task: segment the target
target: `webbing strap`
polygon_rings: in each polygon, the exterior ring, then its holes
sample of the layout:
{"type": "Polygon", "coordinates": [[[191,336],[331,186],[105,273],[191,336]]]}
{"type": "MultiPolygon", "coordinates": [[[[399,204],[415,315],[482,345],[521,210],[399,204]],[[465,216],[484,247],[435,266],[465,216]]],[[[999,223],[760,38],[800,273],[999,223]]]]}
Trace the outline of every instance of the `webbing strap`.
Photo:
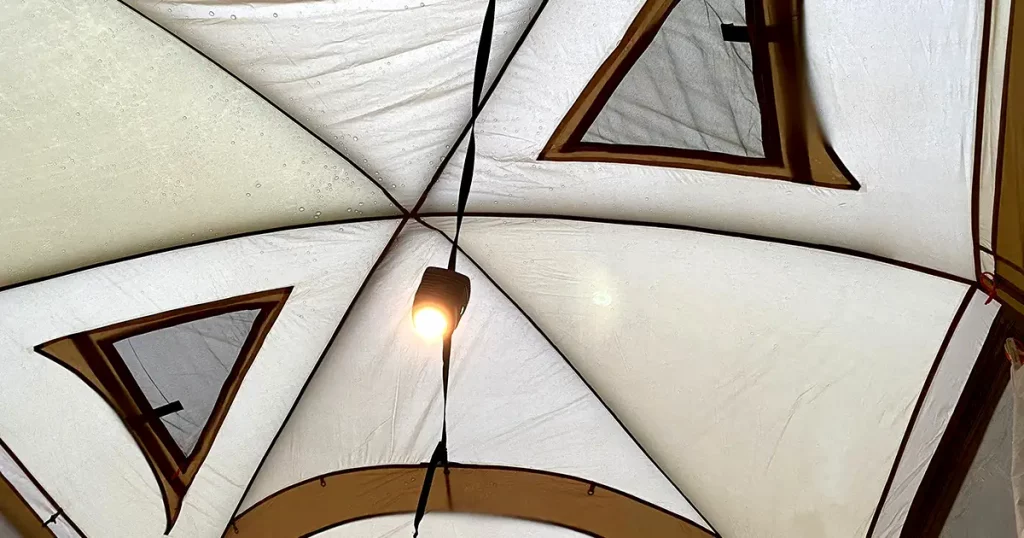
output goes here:
{"type": "MultiPolygon", "coordinates": [[[[475,119],[479,112],[480,103],[484,82],[486,76],[493,31],[495,8],[495,0],[489,0],[482,27],[475,67],[471,121],[475,123],[475,119]]],[[[475,164],[475,128],[471,125],[470,129],[466,156],[463,169],[458,201],[456,219],[456,228],[449,260],[448,268],[454,271],[456,264],[457,247],[467,202],[473,179],[475,164]]]]}

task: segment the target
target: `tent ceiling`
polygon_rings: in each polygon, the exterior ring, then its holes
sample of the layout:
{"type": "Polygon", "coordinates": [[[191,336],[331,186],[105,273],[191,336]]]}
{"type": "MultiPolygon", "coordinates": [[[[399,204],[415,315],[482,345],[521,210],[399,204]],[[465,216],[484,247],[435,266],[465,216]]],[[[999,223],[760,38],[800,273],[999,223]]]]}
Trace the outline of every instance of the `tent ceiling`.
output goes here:
{"type": "MultiPolygon", "coordinates": [[[[125,0],[129,4],[183,38],[320,135],[378,181],[404,205],[411,208],[425,188],[427,182],[470,118],[469,101],[480,25],[486,1],[345,0],[321,3],[309,2],[228,3],[219,5],[157,0],[125,0]]],[[[491,83],[539,5],[541,0],[505,0],[498,2],[487,84],[491,83]]]]}
{"type": "MultiPolygon", "coordinates": [[[[804,2],[810,82],[825,132],[843,162],[863,187],[859,192],[842,192],[757,178],[735,177],[698,171],[612,164],[536,161],[551,134],[599,66],[618,43],[643,1],[576,0],[547,4],[477,121],[477,171],[468,210],[570,215],[681,224],[838,246],[922,265],[966,278],[974,278],[971,226],[971,185],[983,14],[980,2],[914,2],[818,0],[804,2]]],[[[463,151],[459,151],[430,195],[424,211],[452,211],[457,198],[463,151]]]]}
{"type": "MultiPolygon", "coordinates": [[[[681,535],[890,537],[898,533],[995,313],[976,289],[971,193],[985,3],[805,0],[809,76],[825,134],[863,188],[853,192],[683,169],[536,160],[555,127],[620,39],[644,0],[500,0],[487,81],[495,87],[477,121],[477,169],[458,262],[473,281],[473,300],[456,336],[448,415],[449,455],[465,467],[564,478],[564,506],[602,507],[605,522],[634,509],[653,510],[681,535]]],[[[31,350],[45,341],[178,309],[278,288],[294,288],[241,385],[182,505],[170,537],[221,536],[257,515],[285,523],[296,491],[330,502],[337,475],[412,464],[412,487],[439,434],[441,409],[438,346],[413,336],[408,314],[416,282],[427,264],[444,265],[460,179],[482,0],[279,2],[82,1],[71,4],[18,0],[0,15],[0,107],[0,173],[10,183],[0,204],[0,310],[0,437],[25,468],[0,453],[0,474],[25,478],[15,487],[41,519],[57,513],[56,536],[162,536],[166,501],[139,448],[118,415],[76,376],[31,350]]],[[[480,516],[430,514],[422,535],[561,537],[573,530],[480,516]]],[[[408,515],[372,517],[408,509],[409,487],[399,503],[334,529],[336,514],[304,531],[326,536],[374,536],[407,531],[408,515]]],[[[474,496],[471,510],[531,518],[559,503],[516,504],[503,511],[474,496]]],[[[468,490],[493,490],[494,474],[468,490]]]]}
{"type": "Polygon", "coordinates": [[[0,197],[0,286],[133,254],[242,232],[324,220],[397,213],[380,191],[347,162],[227,74],[126,7],[112,1],[88,0],[66,4],[20,0],[0,12],[0,138],[4,195],[0,197]]]}

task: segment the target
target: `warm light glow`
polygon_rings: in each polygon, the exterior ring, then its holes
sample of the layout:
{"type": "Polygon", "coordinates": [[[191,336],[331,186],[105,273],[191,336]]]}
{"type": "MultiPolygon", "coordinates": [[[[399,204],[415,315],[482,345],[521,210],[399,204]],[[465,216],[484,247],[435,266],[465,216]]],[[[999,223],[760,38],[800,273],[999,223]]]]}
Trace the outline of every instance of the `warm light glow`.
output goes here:
{"type": "Polygon", "coordinates": [[[422,337],[429,340],[440,339],[444,334],[448,327],[448,323],[447,316],[440,310],[431,306],[425,306],[417,310],[413,316],[413,322],[415,330],[422,337]]]}

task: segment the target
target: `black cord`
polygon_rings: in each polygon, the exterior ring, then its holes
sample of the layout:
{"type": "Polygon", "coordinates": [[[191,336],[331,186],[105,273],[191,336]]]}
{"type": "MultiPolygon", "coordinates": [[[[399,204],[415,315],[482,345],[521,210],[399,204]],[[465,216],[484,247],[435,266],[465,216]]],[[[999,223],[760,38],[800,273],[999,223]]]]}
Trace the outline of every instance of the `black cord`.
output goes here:
{"type": "MultiPolygon", "coordinates": [[[[420,523],[425,515],[431,487],[438,464],[444,465],[446,483],[449,475],[447,451],[447,434],[446,430],[447,398],[451,349],[451,334],[444,338],[442,350],[442,385],[443,391],[442,400],[443,404],[442,435],[428,465],[414,520],[414,538],[418,537],[420,523]]],[[[493,31],[495,12],[495,0],[489,0],[482,26],[476,61],[473,90],[472,117],[477,117],[486,74],[493,31]]],[[[474,130],[471,126],[458,200],[456,228],[449,259],[448,269],[454,271],[456,267],[458,242],[474,172],[475,160],[475,141],[474,130]]]]}
{"type": "MultiPolygon", "coordinates": [[[[489,0],[485,15],[477,54],[473,90],[472,117],[477,117],[486,74],[493,31],[495,11],[495,0],[489,0]]],[[[464,215],[472,183],[475,166],[475,127],[471,126],[469,136],[466,156],[463,169],[457,208],[456,227],[449,260],[448,269],[455,270],[458,243],[464,215]]]]}

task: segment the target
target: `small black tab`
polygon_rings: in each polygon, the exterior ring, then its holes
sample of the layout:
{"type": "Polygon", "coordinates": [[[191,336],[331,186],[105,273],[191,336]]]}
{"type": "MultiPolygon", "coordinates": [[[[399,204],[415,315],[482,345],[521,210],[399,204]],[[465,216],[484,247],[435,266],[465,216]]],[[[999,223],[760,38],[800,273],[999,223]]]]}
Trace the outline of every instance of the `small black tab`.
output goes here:
{"type": "Polygon", "coordinates": [[[56,521],[58,517],[62,515],[62,509],[58,509],[55,513],[50,516],[47,520],[43,522],[43,527],[47,527],[56,521]]]}
{"type": "Polygon", "coordinates": [[[174,401],[159,407],[153,410],[152,415],[153,418],[158,418],[174,413],[178,412],[183,411],[183,407],[180,401],[174,401]]]}
{"type": "Polygon", "coordinates": [[[741,42],[750,43],[750,35],[747,26],[740,26],[729,23],[729,24],[721,24],[722,35],[725,42],[741,42]]]}

